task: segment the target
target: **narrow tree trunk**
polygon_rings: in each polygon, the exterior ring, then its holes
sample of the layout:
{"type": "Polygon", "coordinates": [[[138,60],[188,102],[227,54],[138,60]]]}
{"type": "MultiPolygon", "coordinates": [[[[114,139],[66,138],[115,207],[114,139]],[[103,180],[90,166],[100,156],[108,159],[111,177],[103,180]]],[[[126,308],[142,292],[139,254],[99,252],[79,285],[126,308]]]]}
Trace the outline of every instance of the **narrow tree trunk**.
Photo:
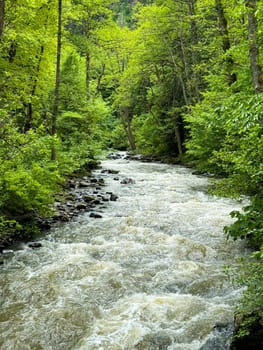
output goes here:
{"type": "MultiPolygon", "coordinates": [[[[90,82],[91,74],[90,76],[91,66],[91,57],[89,48],[87,48],[87,50],[85,54],[85,69],[86,77],[85,75],[86,93],[86,97],[88,101],[90,98],[90,82]]],[[[83,20],[83,29],[85,37],[87,41],[90,39],[90,24],[88,19],[84,19],[86,20],[83,20]]]]}
{"type": "Polygon", "coordinates": [[[132,151],[135,151],[136,149],[135,141],[134,138],[133,133],[131,128],[131,124],[130,120],[128,120],[127,125],[127,132],[129,141],[131,148],[132,151]]]}
{"type": "Polygon", "coordinates": [[[215,7],[216,7],[219,24],[219,28],[222,38],[222,47],[224,52],[226,52],[229,48],[230,50],[230,42],[229,37],[227,20],[226,19],[225,14],[221,0],[215,0],[215,7]]]}
{"type": "MultiPolygon", "coordinates": [[[[36,94],[37,83],[38,83],[41,64],[43,58],[44,52],[44,47],[43,43],[40,47],[40,51],[37,57],[38,59],[35,71],[35,74],[33,78],[33,82],[31,92],[30,101],[28,104],[27,109],[27,113],[25,122],[24,127],[24,133],[32,128],[33,118],[33,100],[36,94]]],[[[44,31],[43,35],[46,35],[49,16],[50,7],[51,3],[52,0],[49,0],[46,5],[48,10],[48,14],[46,15],[44,25],[43,24],[44,31]]],[[[39,11],[43,9],[42,5],[39,9],[39,11]]]]}
{"type": "Polygon", "coordinates": [[[5,15],[5,0],[0,0],[0,41],[1,41],[4,29],[5,15]]]}
{"type": "MultiPolygon", "coordinates": [[[[196,13],[195,10],[195,6],[196,0],[189,0],[188,4],[190,19],[191,39],[193,45],[197,45],[198,41],[198,30],[196,21],[194,17],[196,13]]],[[[192,73],[193,74],[194,92],[195,97],[199,102],[201,99],[198,83],[199,83],[200,79],[200,78],[196,72],[195,67],[198,61],[196,53],[194,49],[192,49],[191,52],[191,65],[193,66],[192,73]]]]}
{"type": "Polygon", "coordinates": [[[178,150],[180,157],[183,153],[182,144],[180,132],[178,127],[175,127],[175,137],[177,144],[178,150]]]}
{"type": "Polygon", "coordinates": [[[90,54],[88,51],[86,54],[86,96],[88,101],[90,97],[90,65],[91,59],[90,54]]]}
{"type": "MultiPolygon", "coordinates": [[[[57,44],[57,50],[56,71],[56,75],[55,88],[54,101],[52,117],[51,134],[53,137],[56,133],[57,126],[56,128],[57,120],[59,103],[59,99],[60,77],[60,68],[61,60],[62,30],[62,0],[58,0],[58,23],[57,44]]],[[[52,150],[51,159],[54,160],[56,159],[56,154],[55,147],[53,147],[52,150]]]]}
{"type": "Polygon", "coordinates": [[[160,73],[159,68],[155,63],[154,67],[155,71],[155,76],[156,74],[158,84],[161,84],[162,82],[161,74],[160,73]]]}
{"type": "Polygon", "coordinates": [[[195,6],[196,0],[189,0],[188,3],[189,13],[191,17],[190,20],[191,36],[193,40],[194,43],[197,43],[198,41],[198,33],[196,21],[194,18],[195,14],[195,6]]]}
{"type": "Polygon", "coordinates": [[[100,91],[102,77],[103,77],[105,71],[105,67],[106,67],[104,63],[102,66],[102,67],[101,71],[98,77],[96,91],[96,95],[98,95],[100,91]]]}
{"type": "MultiPolygon", "coordinates": [[[[225,54],[229,50],[231,46],[229,37],[228,26],[223,6],[221,0],[215,0],[215,7],[217,11],[218,20],[219,24],[219,30],[222,37],[222,48],[225,54]]],[[[230,55],[225,59],[226,69],[227,81],[229,85],[232,85],[237,79],[236,74],[232,72],[234,63],[233,59],[230,55]]]]}
{"type": "Polygon", "coordinates": [[[263,91],[262,68],[259,62],[259,55],[258,32],[258,25],[257,21],[256,14],[257,7],[256,0],[246,0],[245,4],[248,11],[248,28],[249,48],[250,64],[251,68],[253,83],[254,93],[258,93],[263,91]]]}
{"type": "MultiPolygon", "coordinates": [[[[181,54],[183,66],[184,68],[184,74],[185,80],[186,82],[190,82],[190,75],[189,68],[190,68],[187,61],[188,61],[185,53],[185,49],[183,39],[184,36],[181,29],[180,38],[181,54]]],[[[191,89],[188,89],[189,100],[192,100],[192,93],[191,89]]],[[[186,85],[182,86],[184,92],[185,86],[186,85]]],[[[186,102],[186,99],[185,100],[186,102]]]]}
{"type": "Polygon", "coordinates": [[[32,88],[31,93],[31,99],[29,103],[28,104],[28,110],[25,122],[24,128],[24,132],[25,132],[31,129],[32,125],[33,115],[33,106],[32,101],[36,93],[36,91],[39,75],[41,62],[43,57],[44,51],[44,47],[45,46],[41,45],[40,52],[36,69],[36,74],[34,79],[32,88]]]}
{"type": "Polygon", "coordinates": [[[136,146],[134,136],[131,127],[131,122],[129,116],[129,111],[128,107],[124,107],[121,111],[121,118],[123,125],[125,131],[132,151],[134,151],[136,150],[136,146]]]}

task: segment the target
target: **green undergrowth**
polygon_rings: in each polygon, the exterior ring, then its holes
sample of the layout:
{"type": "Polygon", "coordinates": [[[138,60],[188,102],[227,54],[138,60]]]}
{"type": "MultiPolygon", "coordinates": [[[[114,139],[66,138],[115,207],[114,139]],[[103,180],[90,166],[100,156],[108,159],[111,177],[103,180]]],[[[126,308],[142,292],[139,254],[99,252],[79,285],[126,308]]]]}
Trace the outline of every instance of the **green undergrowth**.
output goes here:
{"type": "Polygon", "coordinates": [[[239,272],[234,274],[234,280],[240,286],[244,288],[241,299],[237,306],[236,313],[236,318],[239,320],[237,326],[235,337],[236,341],[240,341],[241,338],[245,342],[248,337],[263,338],[262,328],[263,330],[263,200],[261,196],[256,196],[251,199],[251,203],[243,208],[243,212],[233,211],[230,215],[237,220],[234,223],[224,229],[227,237],[235,240],[240,239],[246,240],[247,244],[253,251],[249,256],[241,259],[239,272]],[[259,332],[261,328],[261,333],[259,332]]]}

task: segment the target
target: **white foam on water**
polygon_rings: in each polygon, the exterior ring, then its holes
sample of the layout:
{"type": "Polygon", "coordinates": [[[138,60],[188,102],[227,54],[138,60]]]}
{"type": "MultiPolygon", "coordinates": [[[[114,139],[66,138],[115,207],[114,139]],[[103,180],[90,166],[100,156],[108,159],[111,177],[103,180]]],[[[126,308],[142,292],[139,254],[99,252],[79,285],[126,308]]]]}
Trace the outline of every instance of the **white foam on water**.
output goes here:
{"type": "MultiPolygon", "coordinates": [[[[0,267],[1,278],[0,347],[6,350],[156,350],[160,349],[169,350],[211,350],[209,343],[218,341],[216,325],[220,324],[223,329],[228,329],[233,319],[235,302],[241,294],[222,271],[226,264],[237,265],[236,259],[246,253],[242,243],[227,241],[222,228],[231,223],[230,212],[241,208],[241,204],[228,199],[217,198],[206,193],[208,179],[192,175],[190,170],[182,167],[155,163],[148,164],[121,159],[104,161],[102,167],[119,171],[119,181],[114,180],[115,175],[98,173],[106,179],[106,190],[117,194],[119,198],[117,202],[110,202],[103,211],[101,220],[91,219],[88,213],[81,215],[73,221],[54,228],[46,238],[41,240],[42,248],[35,250],[25,247],[6,256],[4,265],[0,267]],[[130,177],[136,180],[134,184],[122,185],[120,179],[130,177]]],[[[227,350],[230,331],[220,333],[220,349],[227,350]]]]}

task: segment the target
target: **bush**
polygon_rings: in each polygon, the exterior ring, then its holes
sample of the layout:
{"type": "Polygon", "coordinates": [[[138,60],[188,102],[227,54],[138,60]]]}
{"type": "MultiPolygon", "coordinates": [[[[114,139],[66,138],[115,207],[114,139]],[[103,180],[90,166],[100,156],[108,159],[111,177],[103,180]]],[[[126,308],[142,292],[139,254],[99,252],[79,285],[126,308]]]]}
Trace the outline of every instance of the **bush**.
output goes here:
{"type": "Polygon", "coordinates": [[[235,211],[231,212],[231,217],[237,218],[237,221],[230,226],[224,228],[224,230],[228,237],[232,237],[234,240],[239,239],[247,239],[250,245],[255,249],[259,249],[263,243],[263,201],[261,197],[257,196],[252,198],[251,202],[248,206],[244,207],[244,213],[240,213],[239,211],[235,211]]]}
{"type": "Polygon", "coordinates": [[[18,219],[23,216],[29,214],[33,216],[42,215],[47,215],[49,212],[49,206],[53,201],[53,195],[58,188],[58,185],[61,180],[57,168],[57,164],[50,160],[51,149],[54,141],[50,136],[43,136],[42,131],[35,132],[31,131],[26,134],[20,134],[14,129],[9,129],[7,134],[1,144],[0,151],[1,161],[0,168],[1,172],[0,183],[0,213],[6,217],[18,219]]]}
{"type": "Polygon", "coordinates": [[[242,338],[246,337],[252,333],[257,333],[258,329],[261,330],[261,338],[262,340],[263,318],[263,249],[262,245],[260,250],[252,254],[247,258],[243,259],[242,267],[237,278],[236,279],[240,286],[246,287],[244,291],[241,299],[239,304],[237,308],[237,318],[241,321],[237,324],[238,328],[236,334],[236,338],[242,338]]]}

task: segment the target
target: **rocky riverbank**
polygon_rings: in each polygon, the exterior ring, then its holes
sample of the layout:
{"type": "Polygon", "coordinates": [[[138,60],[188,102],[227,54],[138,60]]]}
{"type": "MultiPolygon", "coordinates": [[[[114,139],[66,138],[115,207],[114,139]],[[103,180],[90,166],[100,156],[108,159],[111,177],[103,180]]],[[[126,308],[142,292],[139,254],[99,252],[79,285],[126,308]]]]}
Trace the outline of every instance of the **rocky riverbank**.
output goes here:
{"type": "MultiPolygon", "coordinates": [[[[27,229],[26,233],[20,229],[20,225],[13,221],[8,222],[8,226],[4,228],[7,234],[2,235],[2,239],[0,242],[0,265],[3,260],[3,255],[10,252],[11,248],[21,242],[25,243],[32,248],[40,248],[42,244],[38,242],[38,236],[43,234],[59,222],[67,222],[78,215],[85,212],[90,212],[90,217],[98,219],[102,217],[102,213],[101,213],[107,202],[116,201],[118,198],[116,194],[104,190],[104,177],[108,174],[117,174],[118,172],[108,169],[110,170],[105,170],[97,171],[96,175],[86,172],[86,175],[79,176],[75,175],[66,180],[62,191],[56,194],[54,203],[51,209],[53,213],[50,217],[46,218],[41,217],[33,218],[31,217],[23,218],[23,223],[27,229]]],[[[116,181],[119,180],[116,176],[116,181]]]]}
{"type": "Polygon", "coordinates": [[[65,222],[70,221],[74,217],[84,212],[90,211],[90,216],[99,218],[100,216],[99,212],[107,202],[117,200],[117,196],[111,192],[105,192],[103,188],[104,186],[104,179],[100,176],[85,176],[78,178],[73,178],[68,180],[63,191],[57,194],[53,207],[54,211],[54,215],[48,219],[39,219],[39,226],[43,229],[49,229],[55,222],[65,222]]]}
{"type": "MultiPolygon", "coordinates": [[[[75,174],[66,181],[63,190],[56,195],[54,205],[52,209],[53,213],[50,217],[46,218],[40,217],[34,217],[30,214],[11,220],[1,222],[0,216],[0,254],[15,243],[17,241],[29,241],[37,238],[38,234],[50,229],[56,222],[65,222],[69,221],[74,217],[86,211],[90,211],[91,217],[100,218],[101,214],[95,210],[100,211],[103,206],[109,201],[117,200],[117,196],[111,192],[106,193],[103,189],[104,183],[105,172],[112,173],[112,170],[106,170],[100,176],[90,172],[94,167],[99,166],[96,161],[90,165],[80,170],[79,174],[75,174]]],[[[168,159],[152,155],[143,155],[126,152],[113,152],[107,158],[114,159],[118,159],[135,160],[143,162],[151,162],[178,163],[178,159],[168,159]]],[[[121,178],[120,181],[124,184],[130,184],[134,182],[131,178],[121,178]]],[[[116,181],[120,180],[116,175],[116,181]]]]}
{"type": "MultiPolygon", "coordinates": [[[[39,236],[41,236],[51,229],[55,225],[61,222],[68,222],[82,213],[86,212],[90,212],[89,217],[97,219],[102,218],[104,209],[108,202],[118,200],[118,195],[104,189],[104,178],[109,175],[113,175],[115,181],[119,181],[122,184],[134,184],[134,179],[121,176],[118,176],[118,171],[110,169],[101,169],[97,166],[96,172],[85,171],[85,169],[78,174],[74,174],[66,180],[62,190],[56,194],[54,202],[51,209],[52,215],[46,218],[42,217],[33,218],[29,216],[22,219],[22,225],[25,225],[26,230],[20,230],[20,225],[14,221],[10,221],[10,226],[6,227],[6,235],[2,235],[3,239],[0,242],[0,264],[3,263],[3,257],[5,253],[9,253],[11,249],[21,243],[25,243],[29,247],[33,249],[40,248],[39,236]]],[[[121,152],[109,155],[109,158],[124,158],[128,160],[136,159],[132,154],[121,152]]],[[[139,156],[138,155],[137,160],[141,160],[139,156]]]]}

